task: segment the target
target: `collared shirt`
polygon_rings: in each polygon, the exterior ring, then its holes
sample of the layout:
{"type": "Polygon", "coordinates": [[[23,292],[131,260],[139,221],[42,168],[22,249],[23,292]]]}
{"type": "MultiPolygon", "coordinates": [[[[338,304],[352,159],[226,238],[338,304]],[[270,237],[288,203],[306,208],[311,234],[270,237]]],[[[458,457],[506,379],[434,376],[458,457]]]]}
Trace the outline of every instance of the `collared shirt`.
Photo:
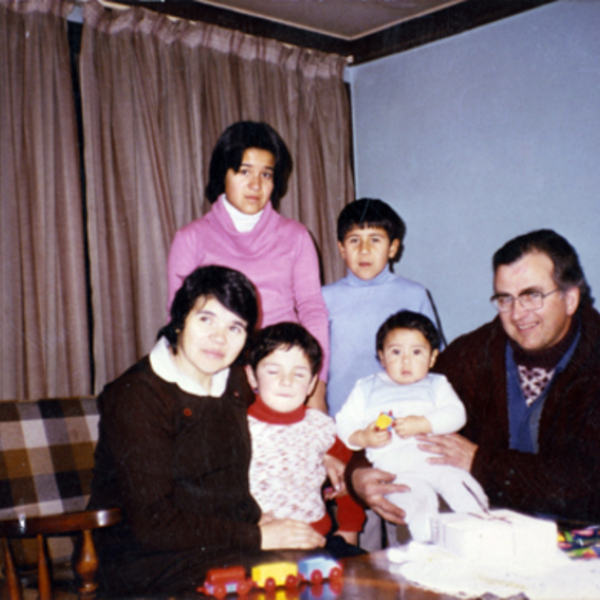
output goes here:
{"type": "Polygon", "coordinates": [[[180,389],[188,393],[198,396],[205,396],[218,397],[222,396],[226,388],[230,370],[229,368],[224,369],[216,373],[212,377],[210,391],[205,390],[201,384],[179,370],[173,358],[169,344],[166,337],[162,336],[156,343],[149,356],[150,364],[154,373],[167,382],[175,383],[180,389]]]}
{"type": "Polygon", "coordinates": [[[539,424],[544,404],[555,377],[563,371],[569,362],[576,348],[582,333],[578,330],[572,343],[559,362],[554,370],[552,378],[543,391],[534,402],[528,405],[520,381],[519,372],[513,356],[513,349],[510,343],[506,344],[507,395],[509,420],[509,433],[510,437],[509,448],[534,454],[538,452],[538,442],[539,424]]]}

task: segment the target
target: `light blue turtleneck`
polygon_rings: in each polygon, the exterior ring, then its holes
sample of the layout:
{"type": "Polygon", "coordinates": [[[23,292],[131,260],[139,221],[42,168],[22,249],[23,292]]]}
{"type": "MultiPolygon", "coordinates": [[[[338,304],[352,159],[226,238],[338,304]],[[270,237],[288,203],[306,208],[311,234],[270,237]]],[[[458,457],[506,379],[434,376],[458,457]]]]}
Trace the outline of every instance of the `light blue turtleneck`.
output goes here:
{"type": "Polygon", "coordinates": [[[335,416],[347,398],[355,383],[358,379],[379,371],[381,367],[376,357],[375,340],[378,328],[390,315],[404,309],[422,313],[436,323],[434,313],[425,288],[420,284],[394,274],[386,267],[383,271],[371,280],[362,280],[349,271],[346,277],[323,288],[323,295],[329,314],[331,354],[327,394],[330,415],[335,416]]]}

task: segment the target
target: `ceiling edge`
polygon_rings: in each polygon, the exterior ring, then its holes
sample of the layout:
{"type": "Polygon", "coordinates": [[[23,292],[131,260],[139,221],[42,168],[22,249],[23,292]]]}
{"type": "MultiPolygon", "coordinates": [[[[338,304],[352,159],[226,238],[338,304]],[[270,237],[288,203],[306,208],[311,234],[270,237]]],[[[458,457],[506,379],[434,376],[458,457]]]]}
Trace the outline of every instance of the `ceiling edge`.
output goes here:
{"type": "Polygon", "coordinates": [[[274,39],[281,42],[329,53],[338,54],[350,58],[355,65],[380,58],[461,33],[489,23],[527,11],[559,0],[491,0],[468,0],[359,38],[348,40],[294,27],[275,21],[249,15],[194,0],[141,1],[135,0],[116,0],[115,4],[138,6],[157,12],[191,20],[203,22],[241,31],[247,34],[274,39]]]}

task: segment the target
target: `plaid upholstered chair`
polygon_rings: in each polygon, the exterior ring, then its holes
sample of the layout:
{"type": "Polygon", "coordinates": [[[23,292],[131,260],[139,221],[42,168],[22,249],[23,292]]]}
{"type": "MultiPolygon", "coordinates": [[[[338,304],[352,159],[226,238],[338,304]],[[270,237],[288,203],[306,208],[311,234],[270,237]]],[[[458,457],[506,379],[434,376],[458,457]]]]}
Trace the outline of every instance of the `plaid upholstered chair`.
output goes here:
{"type": "Polygon", "coordinates": [[[50,570],[46,553],[46,536],[60,535],[57,544],[49,544],[53,565],[68,562],[74,546],[65,534],[82,532],[81,551],[74,567],[79,579],[78,596],[87,600],[94,598],[97,587],[95,580],[98,564],[91,533],[93,529],[112,525],[120,521],[120,510],[85,511],[89,499],[95,448],[98,436],[98,412],[94,398],[40,400],[33,402],[0,401],[0,537],[4,538],[4,571],[10,600],[21,600],[22,594],[18,567],[31,562],[33,549],[38,567],[39,600],[51,600],[50,570]],[[16,538],[37,538],[36,549],[22,542],[10,542],[16,538]]]}

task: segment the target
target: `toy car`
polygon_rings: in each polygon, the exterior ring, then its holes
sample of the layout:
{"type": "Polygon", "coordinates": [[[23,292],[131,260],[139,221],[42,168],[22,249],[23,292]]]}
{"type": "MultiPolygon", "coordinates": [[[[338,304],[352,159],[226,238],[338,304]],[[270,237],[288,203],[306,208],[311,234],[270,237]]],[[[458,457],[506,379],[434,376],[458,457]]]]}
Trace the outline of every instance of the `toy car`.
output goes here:
{"type": "Polygon", "coordinates": [[[320,584],[325,578],[333,581],[341,579],[343,572],[342,566],[338,562],[331,558],[324,556],[313,556],[299,561],[297,566],[299,579],[315,584],[320,584]]]}
{"type": "Polygon", "coordinates": [[[298,569],[296,564],[292,562],[277,562],[275,563],[267,563],[253,567],[251,573],[251,577],[255,585],[260,588],[264,588],[268,592],[273,592],[277,586],[284,586],[290,588],[298,586],[300,579],[298,575],[298,569]]]}
{"type": "Polygon", "coordinates": [[[254,585],[253,580],[246,577],[245,569],[241,566],[237,566],[226,568],[217,568],[209,570],[203,586],[198,587],[197,591],[216,598],[220,600],[230,593],[234,592],[241,596],[245,596],[250,592],[254,585]]]}

